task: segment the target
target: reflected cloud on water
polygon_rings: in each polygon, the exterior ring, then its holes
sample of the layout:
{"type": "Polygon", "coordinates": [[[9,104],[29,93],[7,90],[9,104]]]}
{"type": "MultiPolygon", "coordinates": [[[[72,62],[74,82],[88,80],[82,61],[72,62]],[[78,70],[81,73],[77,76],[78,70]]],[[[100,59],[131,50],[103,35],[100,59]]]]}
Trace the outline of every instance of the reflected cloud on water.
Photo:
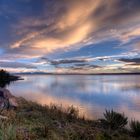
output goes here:
{"type": "Polygon", "coordinates": [[[73,105],[79,108],[81,114],[84,114],[88,118],[97,118],[101,117],[105,109],[113,109],[120,112],[123,112],[131,118],[135,118],[140,120],[140,76],[136,75],[128,76],[91,76],[75,76],[77,75],[71,76],[72,75],[66,76],[67,75],[62,76],[58,75],[59,76],[37,75],[33,75],[29,76],[24,76],[25,81],[19,81],[9,86],[9,88],[15,96],[21,96],[29,100],[35,101],[39,103],[48,105],[52,103],[54,104],[61,105],[65,107],[73,105]]]}

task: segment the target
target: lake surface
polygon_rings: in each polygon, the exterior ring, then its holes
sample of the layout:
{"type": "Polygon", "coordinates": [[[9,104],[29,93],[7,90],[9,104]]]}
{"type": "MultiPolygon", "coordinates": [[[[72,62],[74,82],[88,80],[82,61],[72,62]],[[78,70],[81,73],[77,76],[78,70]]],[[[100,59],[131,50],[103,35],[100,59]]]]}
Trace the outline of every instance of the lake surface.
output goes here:
{"type": "Polygon", "coordinates": [[[39,103],[44,105],[45,104],[49,105],[52,104],[62,105],[63,107],[67,107],[72,105],[80,110],[80,114],[85,116],[87,118],[92,119],[96,119],[102,117],[105,109],[114,109],[114,110],[122,113],[123,112],[130,118],[128,119],[134,118],[140,121],[140,75],[107,75],[105,76],[95,75],[42,75],[22,75],[24,80],[14,82],[7,88],[16,96],[21,96],[25,98],[39,103]]]}

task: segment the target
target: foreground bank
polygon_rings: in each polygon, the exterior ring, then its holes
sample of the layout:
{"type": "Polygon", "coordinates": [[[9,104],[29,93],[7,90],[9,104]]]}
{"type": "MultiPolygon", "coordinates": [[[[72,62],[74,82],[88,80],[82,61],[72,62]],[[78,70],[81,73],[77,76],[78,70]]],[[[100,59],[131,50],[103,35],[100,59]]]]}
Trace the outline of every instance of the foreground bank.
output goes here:
{"type": "Polygon", "coordinates": [[[54,105],[48,106],[42,106],[36,103],[28,101],[22,98],[16,98],[17,104],[18,102],[18,107],[16,108],[1,111],[1,116],[3,116],[0,120],[0,139],[5,140],[46,140],[46,139],[53,140],[132,140],[139,139],[140,129],[140,124],[137,124],[135,121],[131,122],[131,129],[126,129],[126,127],[125,127],[128,123],[127,117],[126,117],[122,114],[117,113],[112,111],[108,111],[104,114],[104,118],[96,121],[86,120],[83,118],[79,118],[78,114],[78,110],[72,107],[65,109],[62,108],[54,105]]]}

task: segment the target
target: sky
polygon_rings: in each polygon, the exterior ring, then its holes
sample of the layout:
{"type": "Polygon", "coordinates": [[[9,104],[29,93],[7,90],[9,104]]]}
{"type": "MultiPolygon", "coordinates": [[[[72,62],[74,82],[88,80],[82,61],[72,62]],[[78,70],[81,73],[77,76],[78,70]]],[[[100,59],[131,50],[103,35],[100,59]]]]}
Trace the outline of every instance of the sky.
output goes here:
{"type": "Polygon", "coordinates": [[[112,73],[140,72],[140,0],[11,0],[0,0],[0,68],[5,69],[11,72],[43,72],[66,73],[112,73]]]}

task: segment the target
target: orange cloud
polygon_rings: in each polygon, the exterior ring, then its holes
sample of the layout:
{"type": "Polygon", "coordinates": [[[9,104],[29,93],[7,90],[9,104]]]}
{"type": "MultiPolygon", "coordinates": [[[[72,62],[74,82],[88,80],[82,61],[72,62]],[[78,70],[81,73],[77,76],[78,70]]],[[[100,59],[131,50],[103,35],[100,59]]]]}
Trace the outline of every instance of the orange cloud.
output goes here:
{"type": "MultiPolygon", "coordinates": [[[[28,17],[21,18],[18,24],[15,25],[13,29],[15,34],[20,36],[20,39],[18,39],[10,45],[10,48],[27,52],[30,56],[32,50],[32,55],[37,55],[37,56],[46,54],[51,53],[58,50],[66,50],[73,47],[74,48],[81,47],[86,44],[93,44],[97,42],[101,42],[102,40],[109,39],[117,39],[121,41],[127,41],[135,37],[140,36],[140,28],[135,26],[135,24],[131,25],[131,21],[132,17],[131,15],[132,11],[124,7],[126,2],[123,3],[121,0],[113,0],[109,1],[97,0],[61,0],[56,2],[56,4],[50,6],[52,11],[48,11],[46,6],[50,1],[46,1],[47,4],[45,5],[43,7],[43,11],[42,16],[28,17]],[[129,25],[135,28],[127,28],[129,25]],[[125,29],[124,24],[126,27],[125,29]]],[[[137,12],[136,16],[134,14],[133,18],[138,21],[135,17],[139,17],[138,10],[133,9],[134,12],[137,12]]]]}
{"type": "MultiPolygon", "coordinates": [[[[93,0],[88,0],[85,4],[85,0],[82,0],[82,2],[78,0],[77,2],[72,1],[71,6],[69,6],[66,13],[57,21],[56,20],[56,25],[53,26],[48,29],[46,28],[36,32],[32,31],[30,33],[30,29],[29,28],[29,32],[22,38],[11,45],[11,48],[17,48],[22,46],[26,46],[36,48],[45,49],[46,51],[46,53],[61,48],[70,47],[68,46],[74,45],[81,42],[85,39],[87,38],[91,31],[93,31],[95,24],[94,26],[91,20],[93,19],[88,19],[91,12],[93,12],[94,9],[96,9],[98,1],[94,1],[96,2],[93,4],[93,0]],[[52,29],[53,34],[52,36],[48,35],[51,31],[52,29]],[[53,31],[54,29],[55,31],[55,32],[53,31]]],[[[21,21],[22,25],[18,26],[20,30],[20,27],[23,31],[24,32],[20,31],[17,33],[20,34],[25,33],[24,30],[27,31],[28,24],[29,25],[32,26],[40,26],[45,23],[41,19],[41,21],[35,19],[35,21],[33,20],[27,19],[26,21],[30,23],[22,22],[21,21]],[[31,23],[30,24],[31,20],[33,22],[32,25],[30,25],[31,23]]],[[[48,20],[45,21],[48,22],[48,20]]]]}

